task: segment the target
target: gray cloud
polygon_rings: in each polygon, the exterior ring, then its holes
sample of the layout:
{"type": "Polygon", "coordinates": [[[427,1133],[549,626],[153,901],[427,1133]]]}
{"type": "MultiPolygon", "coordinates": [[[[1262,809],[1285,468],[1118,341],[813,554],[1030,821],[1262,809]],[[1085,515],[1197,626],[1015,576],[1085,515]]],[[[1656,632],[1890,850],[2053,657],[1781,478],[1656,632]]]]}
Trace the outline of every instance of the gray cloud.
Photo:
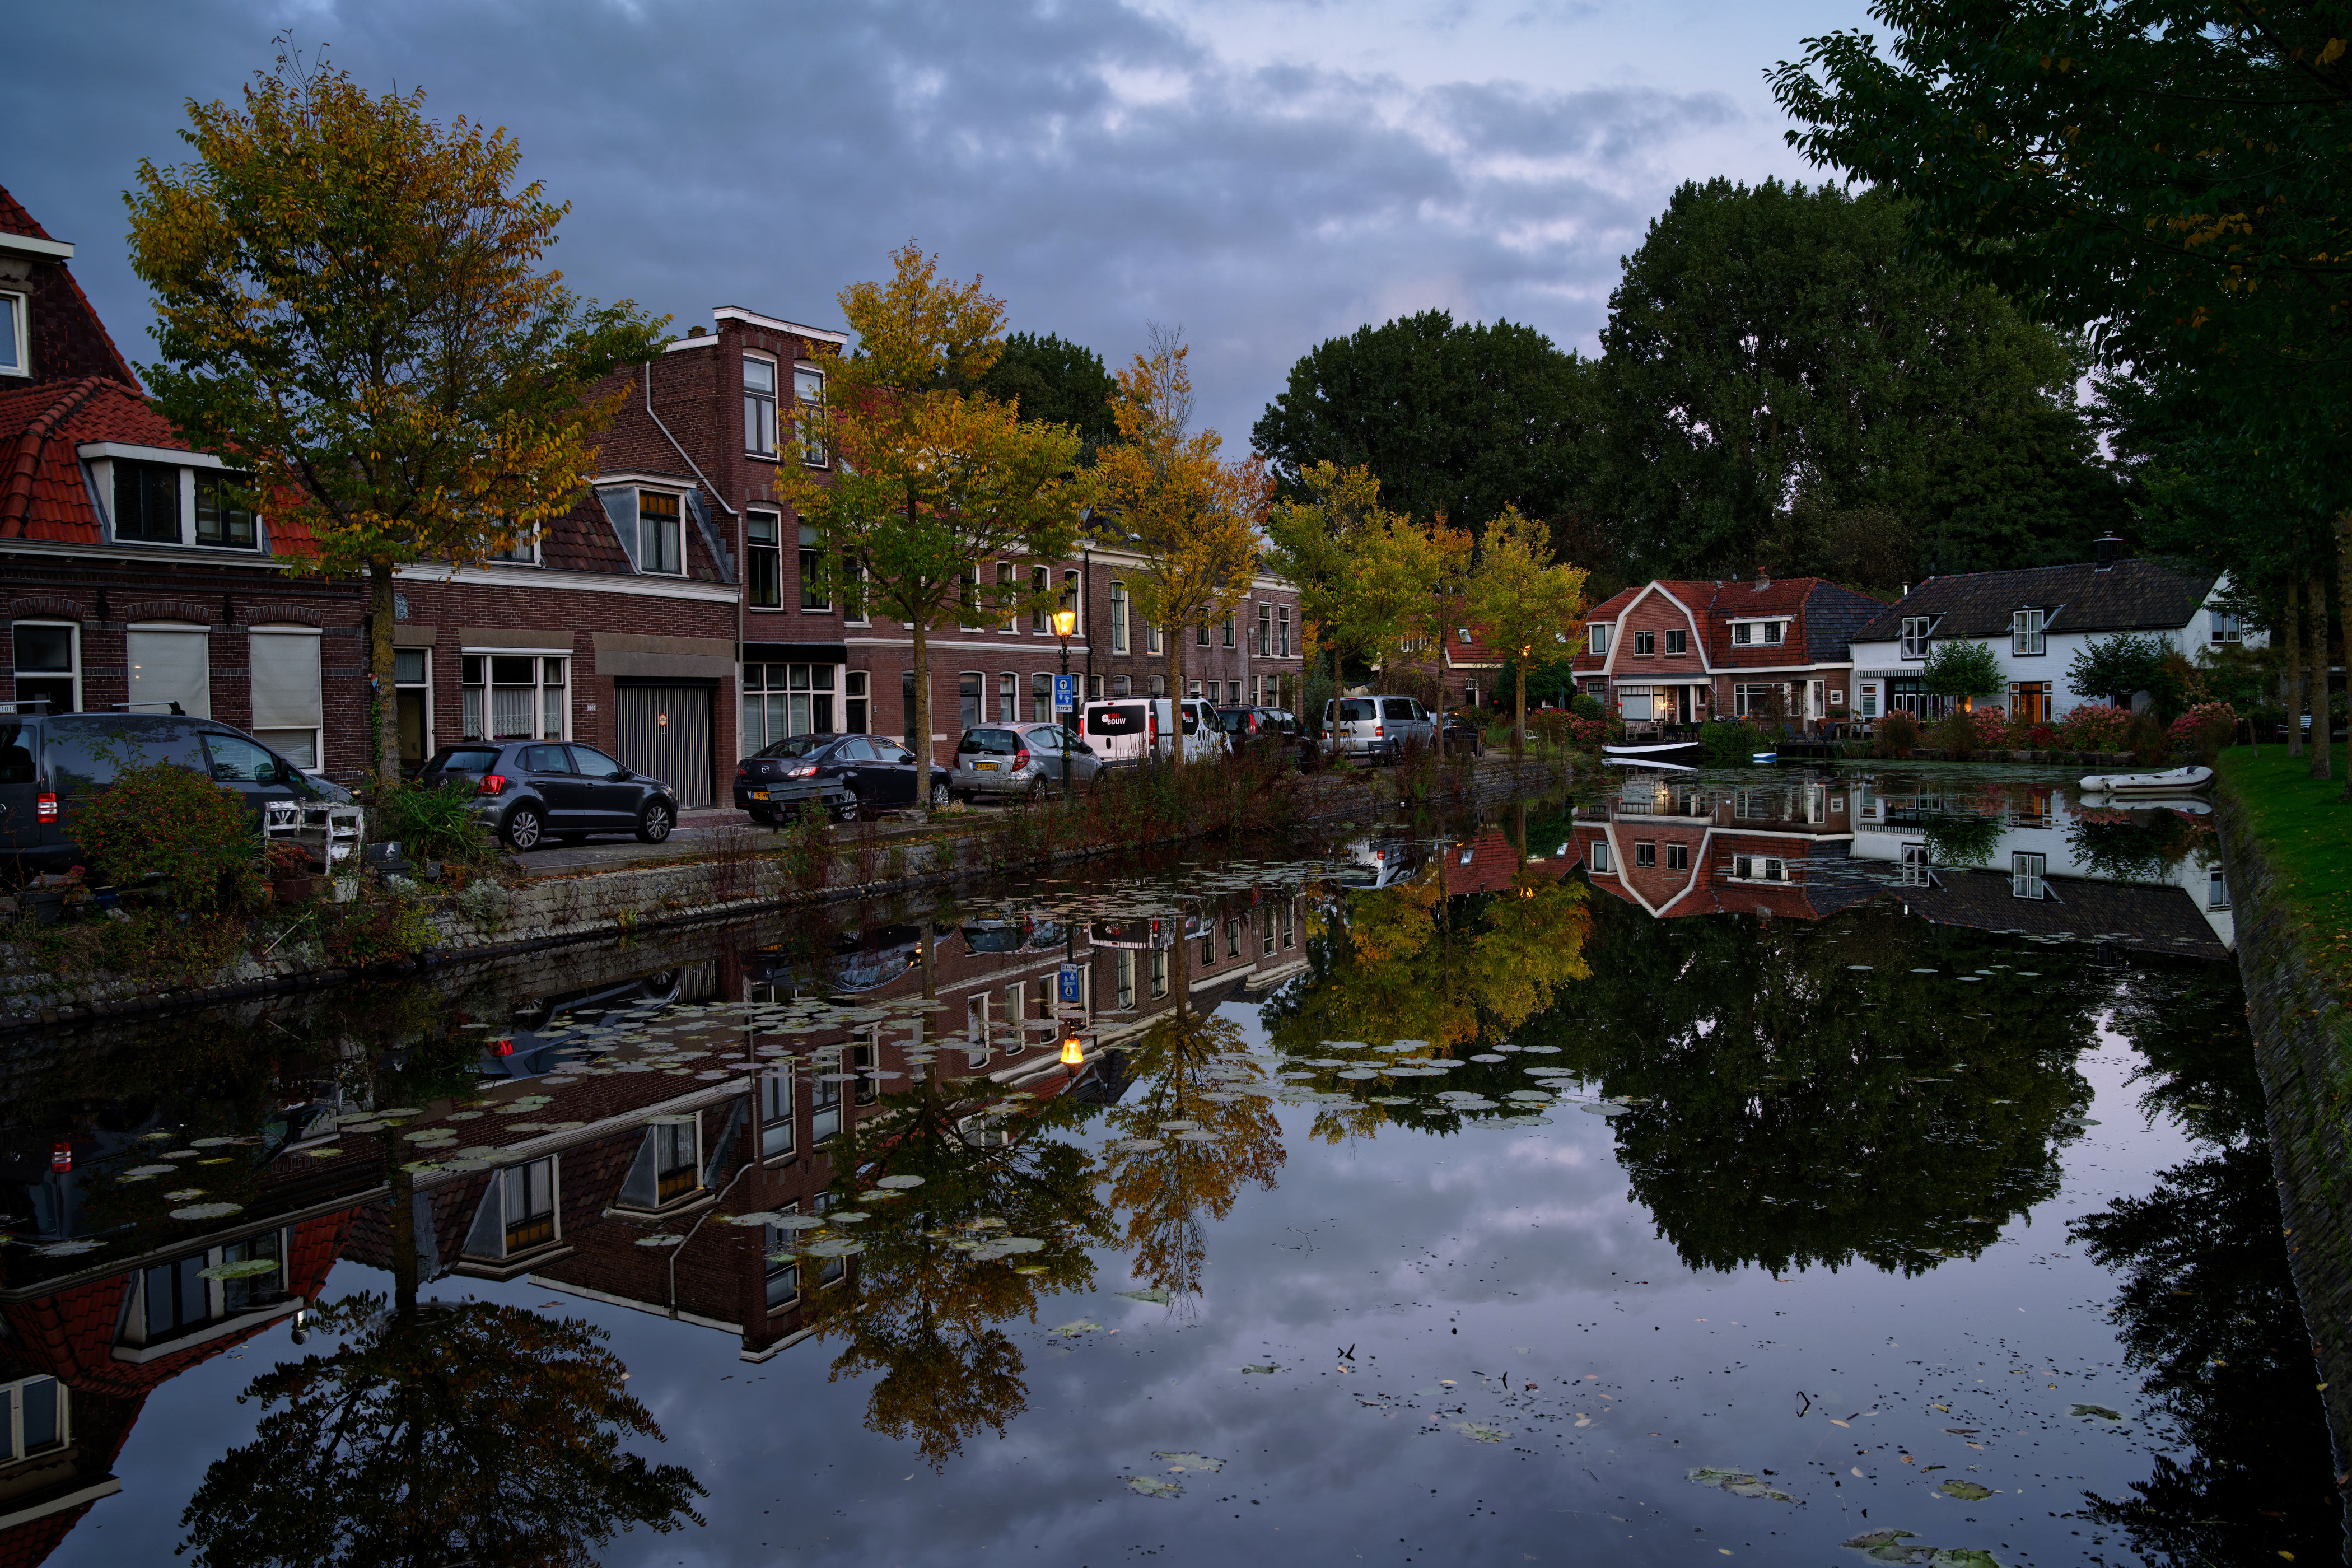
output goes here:
{"type": "MultiPolygon", "coordinates": [[[[1236,446],[1293,360],[1319,339],[1425,306],[1530,321],[1564,343],[1591,339],[1621,256],[1659,206],[1701,140],[1774,132],[1726,94],[1613,84],[1561,90],[1516,78],[1506,59],[1493,79],[1415,86],[1389,74],[1225,58],[1193,29],[1110,0],[1002,5],[895,0],[867,5],[417,0],[383,5],[171,3],[33,12],[18,21],[19,58],[35,63],[11,112],[16,157],[1,176],[53,232],[83,247],[76,269],[134,359],[145,354],[146,300],[121,258],[121,192],[141,157],[174,158],[184,99],[232,96],[282,26],[375,88],[424,83],[435,114],[505,124],[522,141],[529,174],[574,207],[556,258],[583,293],[635,299],[690,323],[724,302],[832,325],[842,284],[879,272],[887,248],[911,237],[1007,297],[1014,325],[1079,338],[1117,362],[1138,347],[1146,318],[1183,321],[1193,340],[1202,410],[1236,446]]],[[[1348,11],[1329,14],[1344,42],[1348,11]]]]}

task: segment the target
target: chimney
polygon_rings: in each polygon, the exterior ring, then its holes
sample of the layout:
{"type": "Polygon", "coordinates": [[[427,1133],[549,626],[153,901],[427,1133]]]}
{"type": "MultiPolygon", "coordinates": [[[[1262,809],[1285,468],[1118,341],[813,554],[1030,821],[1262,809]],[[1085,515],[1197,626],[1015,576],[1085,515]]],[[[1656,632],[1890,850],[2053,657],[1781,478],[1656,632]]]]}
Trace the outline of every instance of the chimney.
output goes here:
{"type": "Polygon", "coordinates": [[[699,325],[688,327],[688,337],[698,339],[706,335],[706,328],[699,325]]]}
{"type": "Polygon", "coordinates": [[[1911,585],[1906,580],[1902,585],[1897,599],[1906,598],[1911,589],[1911,585]]]}
{"type": "Polygon", "coordinates": [[[2116,536],[2110,534],[2101,538],[2095,542],[2097,567],[2101,569],[2111,567],[2119,557],[2121,540],[2116,536]]]}

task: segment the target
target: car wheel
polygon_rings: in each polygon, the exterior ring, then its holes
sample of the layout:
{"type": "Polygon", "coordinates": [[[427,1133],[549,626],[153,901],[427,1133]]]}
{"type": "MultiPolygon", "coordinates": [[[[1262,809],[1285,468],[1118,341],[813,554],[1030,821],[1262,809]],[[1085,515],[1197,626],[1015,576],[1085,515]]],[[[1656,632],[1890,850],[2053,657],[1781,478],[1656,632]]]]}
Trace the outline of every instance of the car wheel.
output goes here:
{"type": "Polygon", "coordinates": [[[953,794],[944,781],[934,780],[930,788],[929,804],[932,809],[942,809],[952,802],[953,794]]]}
{"type": "Polygon", "coordinates": [[[1050,793],[1047,783],[1042,776],[1034,781],[1026,794],[1026,802],[1032,805],[1039,805],[1046,803],[1050,793]]]}
{"type": "Polygon", "coordinates": [[[842,823],[856,822],[862,813],[859,802],[854,796],[849,800],[836,805],[831,809],[835,820],[842,823]]]}
{"type": "Polygon", "coordinates": [[[642,810],[635,835],[643,843],[660,844],[669,837],[675,824],[675,817],[671,807],[665,801],[656,800],[647,804],[642,810]]]}
{"type": "Polygon", "coordinates": [[[539,847],[545,837],[545,819],[538,807],[528,803],[520,803],[509,811],[501,826],[500,835],[509,846],[520,852],[528,852],[539,847]]]}

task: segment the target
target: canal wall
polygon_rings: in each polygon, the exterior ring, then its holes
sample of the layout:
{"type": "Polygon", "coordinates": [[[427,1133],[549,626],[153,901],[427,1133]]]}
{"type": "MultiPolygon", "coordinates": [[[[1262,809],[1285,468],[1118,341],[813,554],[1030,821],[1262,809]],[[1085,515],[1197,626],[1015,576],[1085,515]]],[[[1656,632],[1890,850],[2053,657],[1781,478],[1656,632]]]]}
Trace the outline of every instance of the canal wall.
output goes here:
{"type": "MultiPolygon", "coordinates": [[[[532,879],[516,886],[482,879],[455,895],[435,893],[417,899],[417,911],[429,935],[412,957],[367,971],[372,974],[509,959],[517,955],[756,916],[790,907],[886,898],[989,873],[1006,818],[990,814],[922,837],[855,841],[813,864],[773,849],[722,847],[703,857],[532,879]]],[[[335,964],[299,921],[262,953],[247,952],[212,973],[135,976],[103,971],[58,972],[32,945],[0,942],[0,1032],[160,1010],[215,1005],[264,994],[310,989],[352,981],[360,972],[335,964]]],[[[1496,759],[1471,774],[1469,800],[1432,800],[1432,805],[1488,805],[1558,786],[1574,775],[1572,763],[1496,759]]],[[[1397,805],[1380,773],[1345,773],[1319,785],[1305,823],[1331,825],[1386,813],[1397,805]]],[[[1013,874],[1137,855],[1182,845],[1198,836],[1171,834],[1146,840],[1070,847],[1047,855],[1025,854],[1013,874]]]]}
{"type": "MultiPolygon", "coordinates": [[[[2253,830],[2252,821],[2224,776],[2217,796],[2217,824],[2235,918],[2238,952],[2262,1082],[2290,1264],[2311,1336],[2320,1396],[2326,1407],[2337,1477],[2346,1474],[2352,1436],[2352,1016],[2306,946],[2310,913],[2285,894],[2268,850],[2253,830]]],[[[2352,1493],[2347,1493],[2347,1562],[2352,1562],[2352,1493]]]]}

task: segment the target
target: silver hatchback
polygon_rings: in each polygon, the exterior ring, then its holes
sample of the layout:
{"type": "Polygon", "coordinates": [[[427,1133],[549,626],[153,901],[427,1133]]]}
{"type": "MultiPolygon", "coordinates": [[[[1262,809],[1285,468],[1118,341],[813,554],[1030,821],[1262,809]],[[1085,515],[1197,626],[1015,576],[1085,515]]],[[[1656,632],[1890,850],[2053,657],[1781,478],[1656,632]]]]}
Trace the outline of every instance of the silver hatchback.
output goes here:
{"type": "Polygon", "coordinates": [[[1059,724],[1034,721],[978,726],[966,730],[959,742],[949,786],[958,798],[968,800],[982,795],[1013,795],[1038,801],[1065,790],[1082,791],[1091,789],[1104,764],[1088,745],[1076,734],[1059,724]]]}

